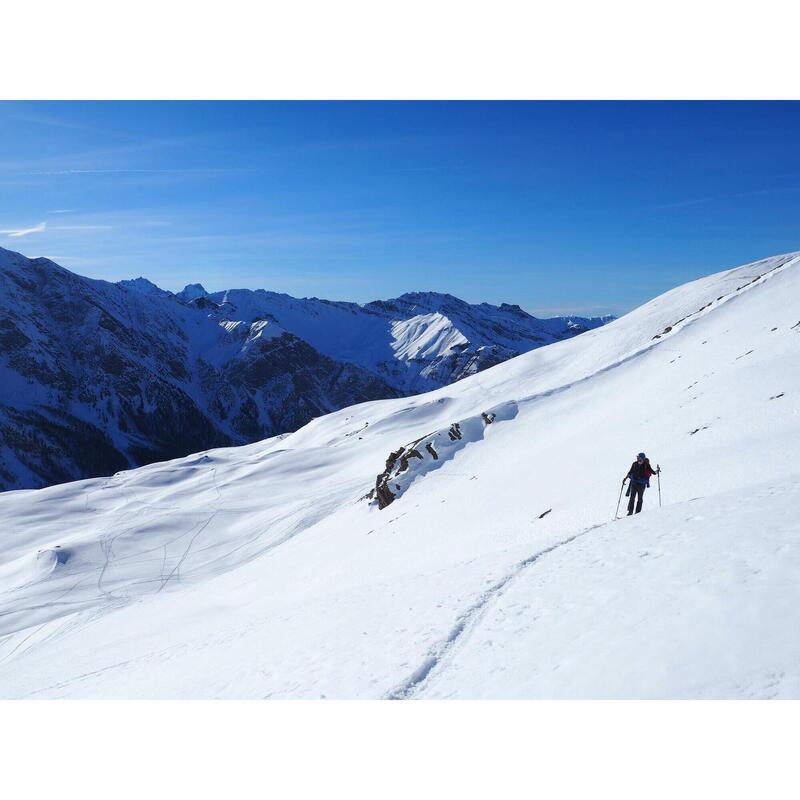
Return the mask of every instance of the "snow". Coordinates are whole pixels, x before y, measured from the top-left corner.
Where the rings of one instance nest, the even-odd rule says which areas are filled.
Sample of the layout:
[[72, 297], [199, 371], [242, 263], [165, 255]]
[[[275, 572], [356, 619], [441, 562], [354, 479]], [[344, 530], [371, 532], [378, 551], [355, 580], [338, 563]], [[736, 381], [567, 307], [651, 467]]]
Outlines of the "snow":
[[184, 302], [188, 302], [195, 299], [208, 296], [208, 293], [200, 283], [187, 284], [176, 296], [180, 300]]
[[[389, 301], [374, 301], [363, 306], [353, 303], [328, 301], [312, 298], [297, 299], [288, 295], [262, 290], [232, 289], [207, 295], [218, 307], [210, 312], [217, 319], [253, 321], [270, 318], [287, 331], [309, 343], [318, 351], [338, 361], [353, 363], [381, 377], [406, 392], [436, 388], [461, 376], [458, 364], [448, 363], [448, 357], [471, 347], [471, 353], [483, 353], [485, 343], [505, 348], [506, 352], [498, 361], [575, 333], [580, 329], [596, 327], [606, 323], [608, 318], [580, 318], [574, 323], [563, 317], [540, 320], [513, 306], [471, 305], [452, 296], [434, 293], [410, 293]], [[434, 375], [441, 366], [442, 375]]]
[[171, 293], [162, 289], [149, 280], [143, 277], [138, 277], [134, 279], [117, 281], [118, 285], [147, 295], [154, 295], [164, 297], [170, 297]]
[[392, 322], [390, 327], [392, 338], [391, 346], [398, 359], [432, 358], [449, 351], [456, 347], [468, 345], [469, 341], [452, 323], [448, 318], [437, 312], [432, 314], [417, 315], [407, 320], [397, 320]]
[[[710, 276], [677, 288], [605, 327], [535, 350], [437, 391], [410, 398], [365, 403], [316, 419], [295, 433], [244, 447], [215, 450], [98, 479], [0, 495], [0, 697], [183, 698], [698, 697], [800, 697], [800, 646], [797, 641], [800, 471], [794, 466], [800, 421], [800, 254], [789, 254]], [[654, 482], [641, 515], [612, 522], [622, 478], [640, 449], [662, 466], [662, 509]], [[402, 489], [383, 510], [366, 497], [394, 452], [413, 443], [423, 450], [396, 477]], [[456, 421], [464, 435], [451, 439], [448, 433]]]
[[[617, 525], [590, 528], [520, 564], [507, 582], [491, 587], [455, 637], [448, 639], [418, 697], [507, 698], [694, 698], [795, 698], [800, 696], [800, 639], [789, 634], [796, 611], [800, 550], [797, 545], [798, 523], [789, 510], [800, 502], [800, 482], [789, 479], [664, 507], [657, 526], [643, 514]], [[582, 576], [581, 592], [564, 575]]]
[[[410, 292], [393, 299], [363, 304], [323, 300], [314, 297], [298, 299], [288, 295], [264, 290], [230, 289], [209, 294], [200, 283], [188, 285], [176, 295], [163, 291], [143, 277], [118, 283], [147, 295], [171, 297], [225, 326], [269, 320], [334, 360], [353, 364], [381, 378], [404, 394], [433, 389], [532, 349], [607, 324], [613, 317], [558, 317], [538, 320], [515, 305], [470, 304], [451, 295], [432, 292]], [[208, 302], [199, 304], [192, 302], [202, 298]]]
[[241, 352], [244, 354], [257, 343], [269, 341], [272, 339], [280, 337], [284, 332], [278, 325], [266, 320], [260, 320], [250, 324], [247, 338]]

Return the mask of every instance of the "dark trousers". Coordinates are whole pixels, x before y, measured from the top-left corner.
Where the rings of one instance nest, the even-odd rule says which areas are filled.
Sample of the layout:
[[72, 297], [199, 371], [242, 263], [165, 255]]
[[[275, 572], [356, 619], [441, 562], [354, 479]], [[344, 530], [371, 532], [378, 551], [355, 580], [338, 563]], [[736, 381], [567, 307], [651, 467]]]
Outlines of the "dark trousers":
[[634, 503], [636, 502], [635, 512], [637, 513], [641, 512], [643, 501], [643, 496], [645, 488], [646, 488], [644, 484], [638, 484], [632, 480], [629, 485], [629, 489], [630, 497], [628, 505], [628, 515], [632, 515], [634, 512]]

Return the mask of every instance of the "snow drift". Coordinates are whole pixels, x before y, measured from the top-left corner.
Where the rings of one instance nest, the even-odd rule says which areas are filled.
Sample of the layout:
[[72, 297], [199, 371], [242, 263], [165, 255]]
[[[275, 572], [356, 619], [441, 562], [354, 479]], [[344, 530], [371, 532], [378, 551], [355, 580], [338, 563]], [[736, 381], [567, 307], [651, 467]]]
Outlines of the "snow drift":
[[[7, 697], [285, 697], [401, 698], [448, 697], [800, 697], [800, 643], [797, 639], [800, 553], [800, 472], [794, 466], [800, 425], [800, 253], [753, 263], [678, 287], [603, 328], [538, 349], [426, 395], [365, 403], [316, 419], [294, 433], [238, 448], [217, 449], [92, 480], [0, 495], [0, 695]], [[611, 523], [619, 488], [635, 453], [643, 449], [663, 467], [663, 509], [654, 488], [646, 492], [643, 514]], [[387, 469], [395, 478], [392, 502], [382, 508], [368, 496]], [[387, 465], [388, 456], [410, 446], [419, 452], [398, 475]]]

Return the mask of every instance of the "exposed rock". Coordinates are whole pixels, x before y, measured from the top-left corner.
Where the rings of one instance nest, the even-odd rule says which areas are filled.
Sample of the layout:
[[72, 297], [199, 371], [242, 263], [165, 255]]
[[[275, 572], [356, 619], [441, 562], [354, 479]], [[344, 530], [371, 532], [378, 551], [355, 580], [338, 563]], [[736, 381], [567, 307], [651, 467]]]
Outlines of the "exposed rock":
[[463, 437], [460, 428], [459, 423], [453, 423], [448, 430], [448, 435], [452, 441], [459, 440]]
[[413, 446], [408, 447], [400, 457], [400, 463], [396, 474], [399, 474], [407, 470], [409, 465], [409, 459], [412, 458], [423, 459], [422, 454]]
[[397, 461], [405, 450], [402, 446], [400, 449], [390, 454], [386, 461], [384, 472], [378, 475], [376, 479], [376, 485], [374, 490], [374, 496], [377, 500], [378, 508], [382, 509], [392, 503], [395, 498], [394, 493], [389, 489], [388, 484], [389, 477]]
[[362, 499], [376, 500], [379, 510], [389, 505], [418, 477], [438, 468], [444, 462], [453, 458], [457, 452], [469, 443], [480, 441], [486, 428], [498, 418], [505, 420], [513, 419], [517, 412], [516, 402], [500, 406], [495, 410], [481, 413], [419, 438], [391, 453], [386, 461], [384, 471], [377, 476], [374, 490], [364, 495]]

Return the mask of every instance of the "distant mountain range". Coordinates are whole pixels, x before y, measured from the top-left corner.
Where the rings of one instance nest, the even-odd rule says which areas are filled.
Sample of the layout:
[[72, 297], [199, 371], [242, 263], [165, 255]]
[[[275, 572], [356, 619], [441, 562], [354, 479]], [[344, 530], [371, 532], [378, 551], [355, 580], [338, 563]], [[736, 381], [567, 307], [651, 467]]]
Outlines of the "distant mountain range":
[[78, 276], [47, 259], [34, 259], [0, 248], [0, 490], [30, 488], [101, 475], [218, 446], [244, 444], [299, 428], [314, 417], [363, 401], [409, 395], [440, 387], [525, 352], [602, 325], [614, 317], [537, 319], [515, 305], [469, 304], [448, 294], [412, 293], [363, 305], [242, 289], [211, 293], [194, 283], [175, 295], [142, 278], [111, 283]]

